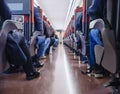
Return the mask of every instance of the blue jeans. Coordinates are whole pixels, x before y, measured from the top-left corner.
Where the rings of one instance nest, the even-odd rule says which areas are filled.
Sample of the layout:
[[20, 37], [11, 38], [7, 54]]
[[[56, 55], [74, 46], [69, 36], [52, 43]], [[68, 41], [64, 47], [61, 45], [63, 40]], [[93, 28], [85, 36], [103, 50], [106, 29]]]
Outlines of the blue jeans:
[[89, 62], [88, 62], [91, 68], [95, 69], [99, 67], [98, 66], [96, 63], [95, 56], [94, 47], [95, 45], [99, 45], [103, 46], [103, 44], [101, 40], [100, 39], [100, 31], [97, 29], [92, 29], [90, 32], [89, 36], [90, 50], [89, 58]]
[[36, 58], [39, 58], [43, 56], [44, 56], [45, 52], [44, 54], [45, 42], [45, 37], [43, 36], [38, 36], [36, 42], [37, 52], [36, 56], [38, 57]]
[[50, 51], [50, 47], [53, 46], [54, 42], [55, 42], [55, 38], [52, 37], [50, 40], [50, 43], [46, 51], [46, 54], [49, 54]]
[[55, 38], [55, 43], [54, 41], [53, 47], [57, 47], [58, 43], [58, 39]]
[[50, 38], [46, 38], [45, 41], [44, 53], [45, 54], [48, 47], [50, 43]]

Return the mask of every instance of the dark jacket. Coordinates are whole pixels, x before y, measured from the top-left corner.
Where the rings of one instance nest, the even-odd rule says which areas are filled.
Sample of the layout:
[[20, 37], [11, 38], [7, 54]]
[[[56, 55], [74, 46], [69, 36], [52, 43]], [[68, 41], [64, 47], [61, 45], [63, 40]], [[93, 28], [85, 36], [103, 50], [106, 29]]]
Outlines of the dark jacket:
[[80, 13], [80, 14], [77, 18], [75, 24], [75, 26], [76, 30], [81, 31], [82, 31], [82, 13]]
[[2, 18], [2, 19], [6, 20], [7, 19], [11, 19], [11, 12], [8, 6], [5, 1], [6, 0], [0, 0], [0, 15]]
[[40, 8], [38, 7], [34, 7], [34, 15], [35, 27], [35, 31], [40, 31], [41, 35], [43, 34], [43, 26], [42, 19], [40, 13]]
[[49, 24], [45, 21], [43, 21], [43, 23], [44, 35], [47, 37], [45, 38], [50, 37], [50, 28]]
[[0, 0], [0, 29], [1, 27], [3, 22], [8, 19], [11, 19], [11, 12], [6, 2], [4, 1], [6, 0]]
[[106, 17], [106, 0], [93, 0], [91, 5], [88, 10], [88, 14], [91, 18], [93, 20], [100, 18], [105, 19]]

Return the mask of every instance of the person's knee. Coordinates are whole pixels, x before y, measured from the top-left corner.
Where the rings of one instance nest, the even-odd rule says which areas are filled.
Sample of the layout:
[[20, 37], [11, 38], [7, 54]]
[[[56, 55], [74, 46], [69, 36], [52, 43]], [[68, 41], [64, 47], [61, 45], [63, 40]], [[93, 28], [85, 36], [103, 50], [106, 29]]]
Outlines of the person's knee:
[[47, 38], [46, 41], [46, 43], [50, 43], [50, 38]]
[[89, 37], [92, 38], [97, 37], [99, 33], [99, 30], [97, 29], [92, 29], [89, 34]]
[[44, 36], [38, 36], [36, 41], [36, 45], [37, 43], [38, 45], [45, 42], [45, 40]]

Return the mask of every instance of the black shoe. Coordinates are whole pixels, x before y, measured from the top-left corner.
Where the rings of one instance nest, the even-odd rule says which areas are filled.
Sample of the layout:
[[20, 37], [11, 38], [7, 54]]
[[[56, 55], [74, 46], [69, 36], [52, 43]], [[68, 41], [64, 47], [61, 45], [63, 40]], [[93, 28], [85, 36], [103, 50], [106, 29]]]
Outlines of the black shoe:
[[19, 71], [19, 69], [15, 67], [9, 67], [8, 69], [3, 72], [4, 73], [9, 74], [14, 73], [18, 73]]
[[88, 60], [85, 60], [80, 62], [83, 64], [87, 64], [88, 62]]
[[83, 64], [88, 63], [87, 57], [83, 56], [80, 58], [81, 63]]
[[40, 72], [36, 71], [32, 73], [26, 75], [26, 80], [31, 80], [40, 76]]
[[117, 78], [115, 79], [105, 83], [104, 86], [104, 87], [115, 86], [113, 87], [117, 86], [116, 87], [120, 86], [120, 83], [119, 78]]
[[43, 67], [44, 66], [44, 62], [38, 63], [40, 62], [34, 62], [33, 65], [35, 68]]
[[32, 62], [36, 62], [37, 60], [37, 58], [35, 54], [33, 57], [32, 55]]

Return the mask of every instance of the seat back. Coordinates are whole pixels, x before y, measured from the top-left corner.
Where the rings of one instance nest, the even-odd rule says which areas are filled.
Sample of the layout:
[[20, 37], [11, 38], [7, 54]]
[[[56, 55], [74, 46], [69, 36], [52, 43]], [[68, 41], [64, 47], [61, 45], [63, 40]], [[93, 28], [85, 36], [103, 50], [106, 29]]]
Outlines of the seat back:
[[[95, 45], [94, 49], [96, 62], [99, 66], [101, 64], [102, 58], [104, 54], [104, 47], [103, 47], [99, 45]], [[101, 32], [104, 30], [105, 26], [104, 21], [103, 20], [99, 18], [100, 19], [93, 20], [95, 21], [90, 22], [90, 26], [89, 27], [90, 29], [95, 28], [101, 31], [99, 32]]]
[[81, 54], [85, 56], [86, 54], [86, 45], [85, 36], [81, 34], [80, 36], [81, 44], [81, 49], [80, 50]]
[[[8, 32], [12, 30], [17, 29], [17, 27], [14, 21], [10, 20], [7, 20], [3, 23], [2, 28], [0, 32], [0, 72], [2, 72], [7, 66], [7, 60], [5, 54], [5, 48], [7, 37]], [[12, 54], [12, 53], [11, 52], [11, 54]]]
[[115, 39], [115, 35], [113, 30], [106, 29], [101, 33], [102, 35], [104, 47], [104, 54], [103, 59], [101, 63], [104, 68], [110, 72], [114, 74], [115, 73], [117, 72], [117, 57], [116, 48]]
[[105, 24], [103, 20], [100, 18], [95, 20], [94, 20], [90, 22], [89, 29], [95, 28], [101, 30], [99, 31], [103, 31], [104, 27], [105, 29]]
[[[116, 20], [117, 22], [116, 17], [117, 19], [116, 13], [118, 13], [117, 10], [117, 4], [119, 0], [114, 1], [112, 0], [107, 0], [107, 5], [106, 9], [107, 7], [107, 11], [106, 15], [107, 14], [106, 18], [108, 22], [107, 21], [107, 26], [108, 28], [112, 28], [113, 30], [108, 29], [104, 29], [101, 33], [102, 38], [104, 46], [104, 52], [103, 59], [101, 61], [101, 65], [107, 70], [113, 74], [117, 72], [119, 67], [118, 65], [119, 63], [118, 61], [119, 57], [117, 53], [118, 53], [118, 49], [116, 52], [116, 47], [115, 32], [113, 31], [116, 31], [116, 25], [117, 27]], [[119, 15], [118, 16], [119, 18]]]
[[100, 65], [104, 54], [104, 47], [103, 47], [99, 45], [95, 45], [94, 49], [95, 55], [95, 59], [97, 64]]
[[41, 33], [39, 31], [35, 31], [32, 37], [31, 36], [30, 49], [31, 56], [35, 55], [36, 52], [35, 47], [36, 40], [37, 36]]

